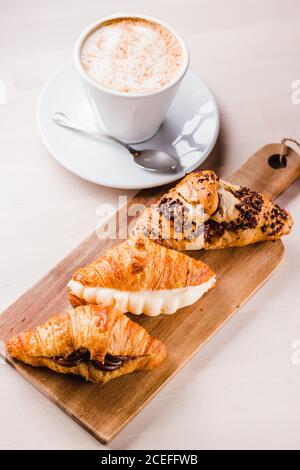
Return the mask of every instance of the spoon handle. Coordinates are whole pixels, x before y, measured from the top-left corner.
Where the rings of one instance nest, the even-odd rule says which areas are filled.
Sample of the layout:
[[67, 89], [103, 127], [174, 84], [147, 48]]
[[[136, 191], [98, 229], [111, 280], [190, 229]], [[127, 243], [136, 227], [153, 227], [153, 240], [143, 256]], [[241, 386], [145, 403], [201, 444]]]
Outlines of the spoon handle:
[[58, 112], [53, 115], [53, 119], [56, 124], [62, 127], [68, 128], [92, 137], [97, 139], [104, 140], [108, 139], [116, 142], [128, 150], [132, 155], [137, 156], [139, 152], [127, 144], [114, 137], [109, 135], [88, 129], [84, 129], [73, 122], [69, 119], [67, 117], [64, 113]]

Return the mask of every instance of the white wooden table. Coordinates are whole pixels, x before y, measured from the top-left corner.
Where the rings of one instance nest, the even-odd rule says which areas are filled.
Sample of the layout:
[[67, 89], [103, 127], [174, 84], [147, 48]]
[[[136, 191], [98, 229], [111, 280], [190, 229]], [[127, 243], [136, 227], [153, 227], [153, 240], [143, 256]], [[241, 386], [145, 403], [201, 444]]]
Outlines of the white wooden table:
[[[109, 446], [118, 449], [159, 449], [300, 448], [300, 409], [299, 402], [300, 372], [299, 355], [293, 346], [300, 349], [300, 248], [299, 244], [300, 202], [300, 179], [279, 200], [291, 211], [296, 222], [292, 235], [285, 240], [286, 254], [281, 266], [268, 282], [121, 433]], [[122, 0], [110, 0], [109, 7], [102, 7], [98, 0], [52, 0], [36, 1], [0, 0], [0, 225], [1, 229], [0, 260], [0, 306], [2, 310], [36, 281], [95, 228], [97, 223], [96, 210], [100, 202], [116, 202], [118, 195], [131, 192], [107, 189], [81, 180], [60, 167], [45, 150], [39, 138], [35, 121], [36, 104], [41, 86], [55, 70], [71, 58], [73, 44], [80, 30], [101, 16], [125, 9]], [[300, 137], [300, 106], [292, 102], [292, 83], [299, 78], [300, 6], [298, 0], [177, 0], [127, 0], [126, 11], [146, 13], [165, 19], [184, 35], [191, 49], [192, 67], [209, 85], [215, 94], [221, 111], [221, 133], [219, 142], [208, 164], [223, 174], [229, 173], [258, 148], [266, 143], [280, 140], [283, 136]], [[6, 365], [0, 365], [0, 449], [102, 449], [100, 444]]]

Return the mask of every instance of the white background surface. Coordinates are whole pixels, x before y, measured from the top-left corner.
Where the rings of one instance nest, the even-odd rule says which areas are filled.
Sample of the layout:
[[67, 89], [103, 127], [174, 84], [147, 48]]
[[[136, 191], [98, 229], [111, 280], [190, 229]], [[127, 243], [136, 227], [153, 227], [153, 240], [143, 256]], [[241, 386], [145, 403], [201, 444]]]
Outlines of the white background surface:
[[[293, 365], [291, 359], [293, 342], [300, 339], [299, 239], [300, 179], [278, 200], [294, 214], [295, 226], [292, 235], [285, 240], [286, 254], [282, 265], [267, 283], [120, 434], [109, 446], [116, 449], [161, 448], [181, 449], [250, 448], [300, 448], [300, 407], [299, 403], [300, 365]], [[6, 104], [0, 104], [0, 226], [1, 230], [0, 259], [0, 305], [1, 311], [36, 281], [95, 228], [97, 221], [96, 210], [99, 203], [116, 201], [118, 195], [127, 193], [90, 184], [68, 173], [51, 158], [40, 142], [35, 123], [35, 110], [39, 91], [51, 73], [70, 59], [73, 44], [80, 30], [97, 18], [125, 8], [121, 0], [110, 0], [109, 4], [95, 0], [24, 0], [0, 0], [0, 80], [7, 85]], [[183, 34], [191, 49], [192, 67], [209, 85], [216, 96], [221, 112], [221, 135], [218, 145], [206, 165], [218, 169], [222, 175], [232, 171], [260, 146], [287, 136], [300, 138], [300, 105], [291, 104], [292, 82], [299, 79], [300, 7], [298, 0], [177, 0], [126, 1], [126, 11], [147, 13], [165, 19]], [[100, 449], [104, 447], [7, 366], [0, 365], [0, 448], [5, 449], [85, 449]]]

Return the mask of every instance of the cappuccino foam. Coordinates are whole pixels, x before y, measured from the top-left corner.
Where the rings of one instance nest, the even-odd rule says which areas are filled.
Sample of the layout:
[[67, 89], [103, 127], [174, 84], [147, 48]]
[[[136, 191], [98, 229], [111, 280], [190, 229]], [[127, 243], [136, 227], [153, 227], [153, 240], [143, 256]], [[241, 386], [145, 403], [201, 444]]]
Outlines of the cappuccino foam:
[[183, 50], [177, 38], [166, 28], [157, 23], [139, 18], [116, 18], [103, 23], [86, 38], [81, 48], [81, 62], [88, 75], [100, 85], [113, 90], [126, 93], [146, 93], [159, 90], [171, 82], [181, 69], [183, 62]]

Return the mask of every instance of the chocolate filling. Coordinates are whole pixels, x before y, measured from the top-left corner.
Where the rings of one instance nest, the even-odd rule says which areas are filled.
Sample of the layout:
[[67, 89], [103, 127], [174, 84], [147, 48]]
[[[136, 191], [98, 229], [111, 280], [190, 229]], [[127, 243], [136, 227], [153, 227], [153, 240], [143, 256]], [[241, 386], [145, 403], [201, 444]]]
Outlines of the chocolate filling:
[[90, 355], [89, 351], [81, 351], [79, 350], [74, 352], [67, 356], [54, 356], [53, 361], [59, 365], [65, 367], [74, 367], [84, 363], [85, 364], [89, 364], [99, 370], [106, 371], [112, 371], [117, 369], [122, 366], [123, 363], [134, 358], [131, 356], [114, 356], [107, 353], [105, 357], [103, 363], [90, 359]]
[[[258, 225], [260, 216], [263, 206], [263, 199], [260, 194], [245, 187], [241, 187], [240, 189], [232, 192], [235, 197], [240, 200], [240, 203], [235, 205], [235, 207], [240, 214], [236, 220], [229, 222], [218, 222], [212, 219], [205, 222], [204, 233], [205, 241], [209, 243], [215, 237], [222, 237], [226, 231], [235, 232], [248, 229], [253, 229]], [[265, 223], [260, 228], [262, 232], [267, 234], [270, 237], [274, 237], [280, 233], [288, 216], [287, 212], [276, 205], [270, 211], [265, 214]]]

